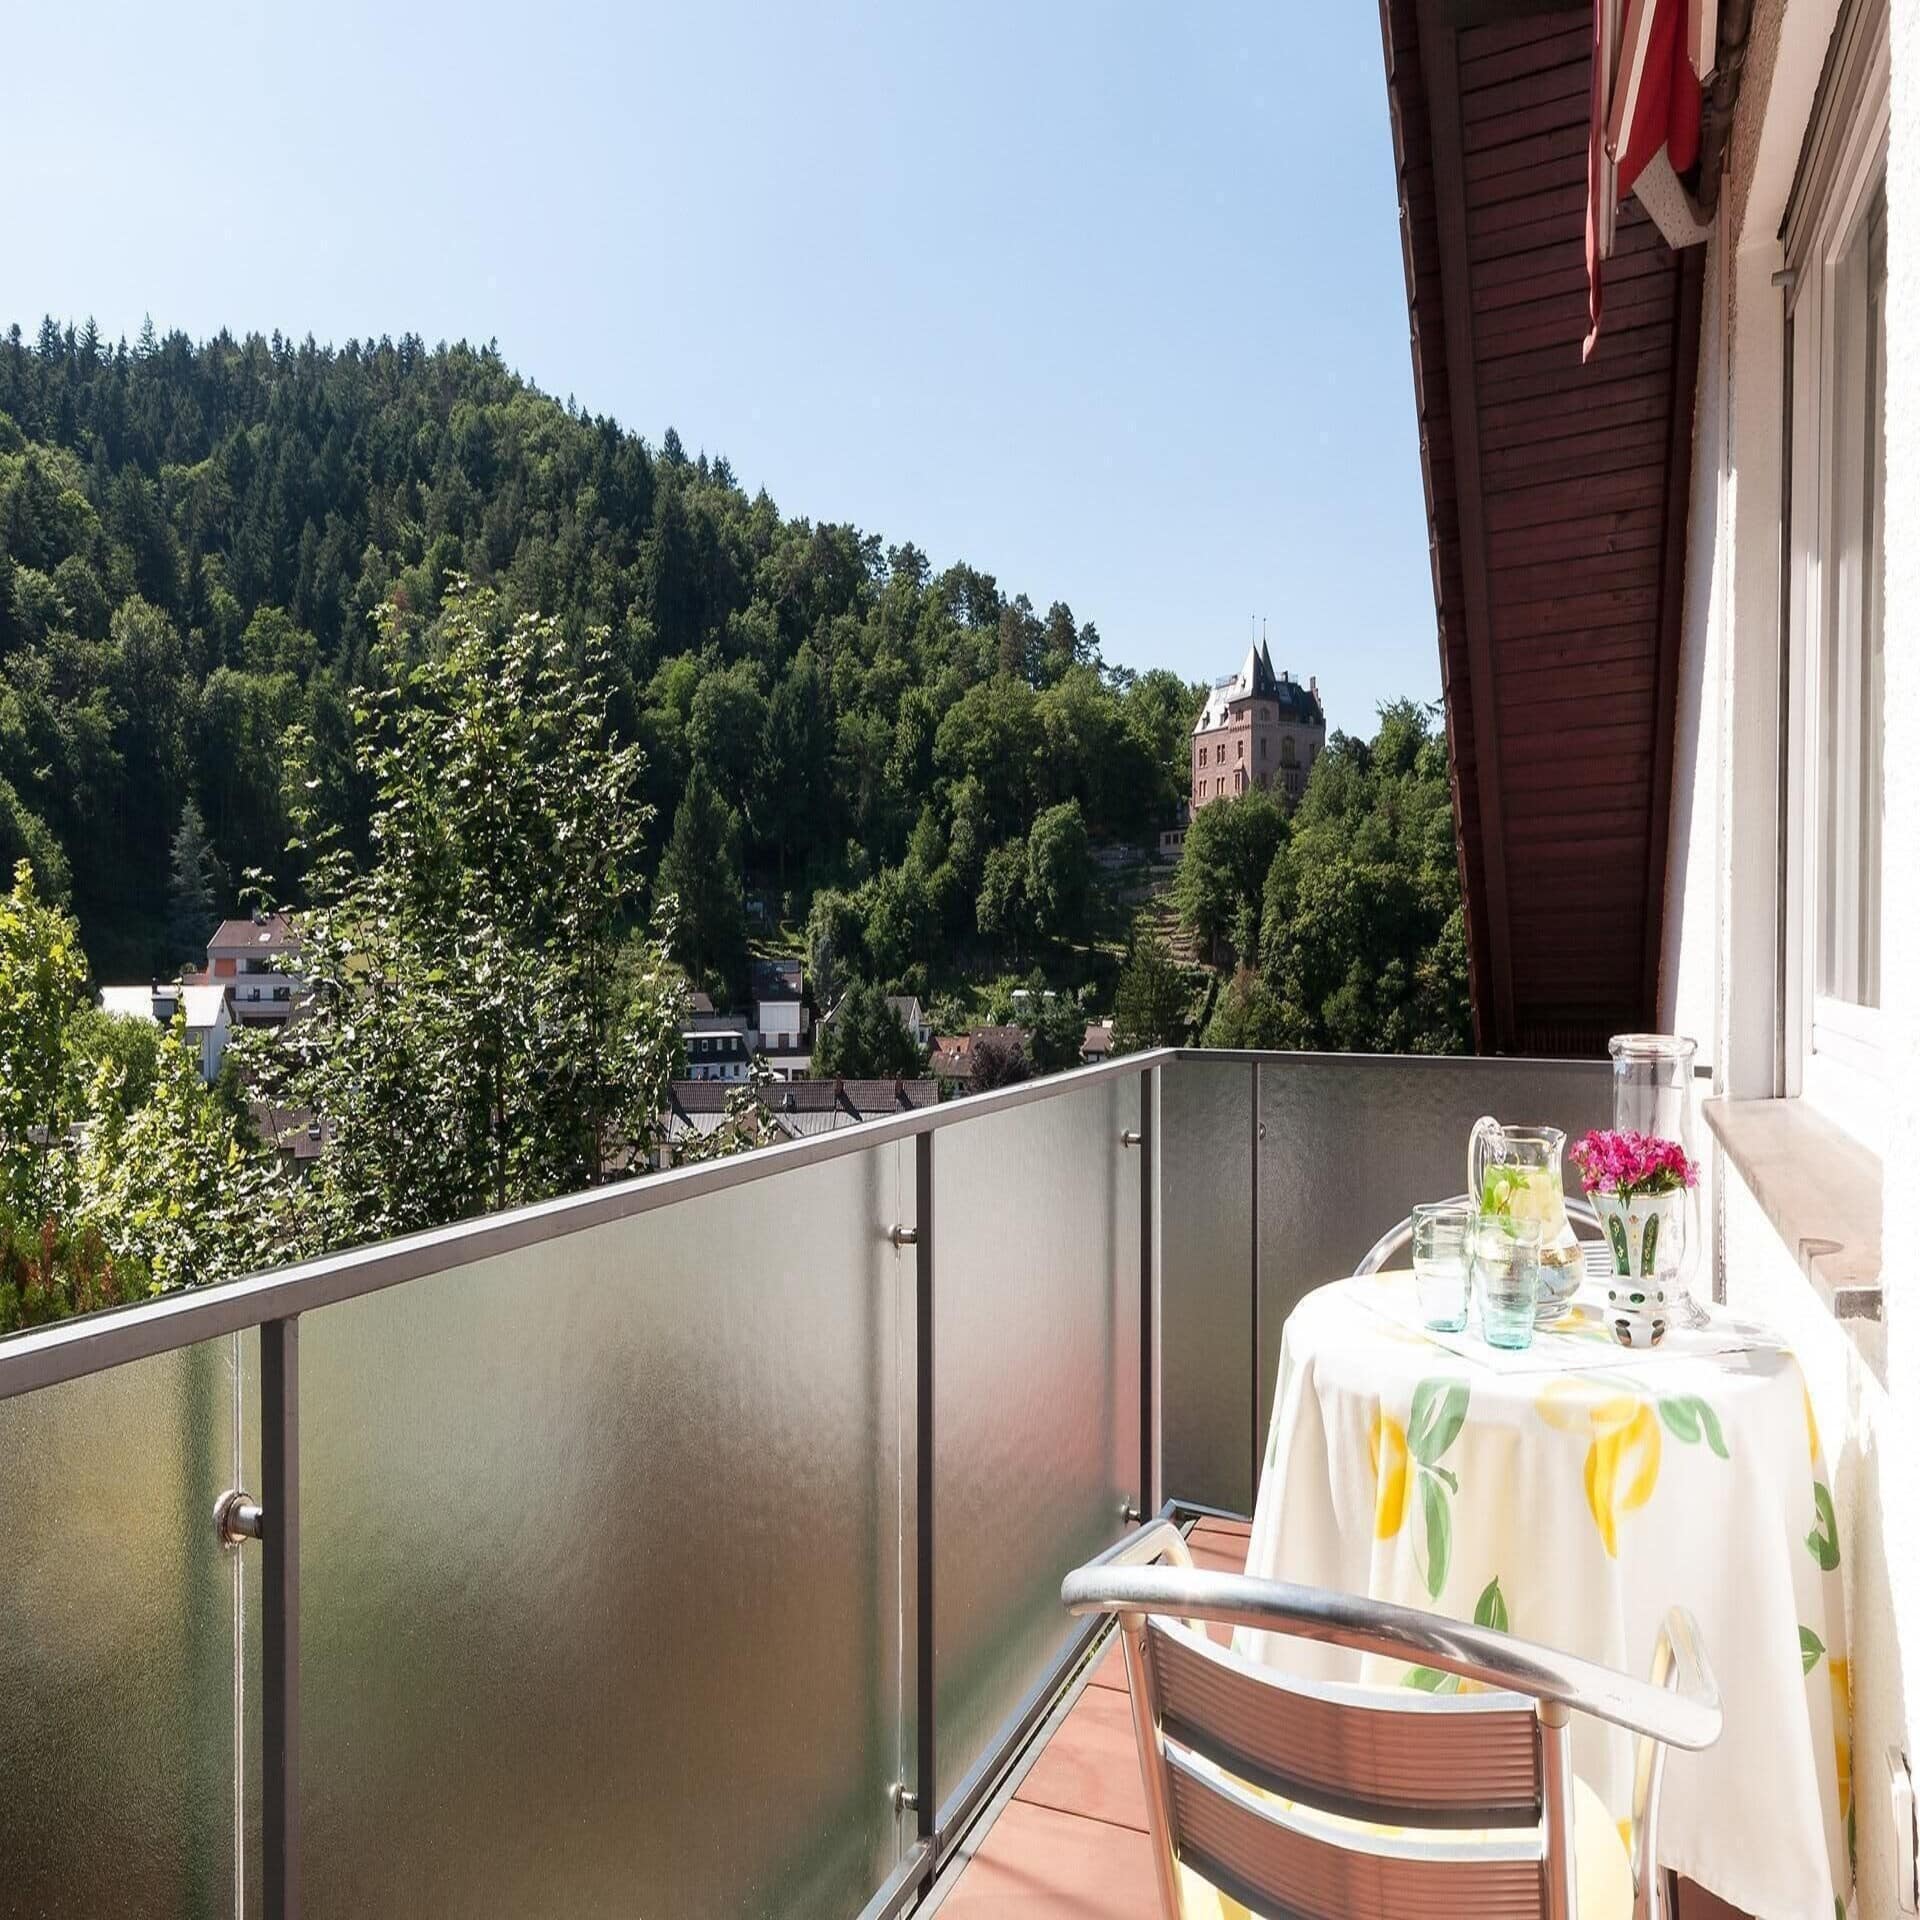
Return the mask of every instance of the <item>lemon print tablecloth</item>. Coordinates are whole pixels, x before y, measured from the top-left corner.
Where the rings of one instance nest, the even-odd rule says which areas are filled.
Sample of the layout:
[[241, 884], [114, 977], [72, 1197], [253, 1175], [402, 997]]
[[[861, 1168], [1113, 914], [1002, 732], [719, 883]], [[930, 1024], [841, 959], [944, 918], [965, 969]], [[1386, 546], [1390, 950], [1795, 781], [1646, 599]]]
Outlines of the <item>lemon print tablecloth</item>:
[[[1833, 1505], [1813, 1410], [1793, 1355], [1759, 1329], [1728, 1321], [1645, 1354], [1621, 1351], [1584, 1311], [1519, 1357], [1420, 1330], [1409, 1275], [1338, 1282], [1307, 1296], [1288, 1319], [1247, 1571], [1472, 1618], [1639, 1675], [1648, 1671], [1659, 1621], [1675, 1603], [1694, 1612], [1723, 1693], [1724, 1731], [1715, 1749], [1669, 1757], [1661, 1827], [1662, 1862], [1761, 1920], [1819, 1920], [1844, 1911], [1852, 1883], [1847, 1640]], [[1576, 1718], [1575, 1768], [1623, 1824], [1631, 1811], [1631, 1744], [1626, 1735]], [[1349, 1655], [1245, 1635], [1244, 1650], [1320, 1677], [1354, 1677]], [[1450, 1676], [1369, 1659], [1361, 1676], [1382, 1686], [1453, 1687]]]

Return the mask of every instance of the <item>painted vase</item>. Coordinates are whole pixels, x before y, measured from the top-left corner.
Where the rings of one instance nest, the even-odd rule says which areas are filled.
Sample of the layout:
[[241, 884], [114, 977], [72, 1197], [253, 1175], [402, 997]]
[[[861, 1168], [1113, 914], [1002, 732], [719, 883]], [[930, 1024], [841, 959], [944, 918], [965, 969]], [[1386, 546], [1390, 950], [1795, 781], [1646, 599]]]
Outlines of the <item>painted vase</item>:
[[1617, 1341], [1628, 1347], [1650, 1347], [1659, 1343], [1667, 1331], [1670, 1301], [1677, 1299], [1678, 1277], [1685, 1251], [1685, 1212], [1689, 1197], [1683, 1188], [1668, 1193], [1627, 1197], [1595, 1191], [1590, 1197], [1603, 1227], [1612, 1256], [1613, 1271], [1608, 1280], [1607, 1322]]

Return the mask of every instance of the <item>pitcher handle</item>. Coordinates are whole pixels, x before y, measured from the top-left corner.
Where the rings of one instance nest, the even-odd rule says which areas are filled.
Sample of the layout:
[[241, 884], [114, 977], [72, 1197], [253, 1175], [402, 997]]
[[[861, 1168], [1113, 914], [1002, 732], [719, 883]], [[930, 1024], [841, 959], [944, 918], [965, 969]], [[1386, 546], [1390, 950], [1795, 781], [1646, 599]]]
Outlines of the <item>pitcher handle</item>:
[[1501, 1124], [1493, 1115], [1484, 1115], [1475, 1124], [1470, 1134], [1467, 1152], [1467, 1194], [1469, 1201], [1477, 1207], [1482, 1203], [1484, 1175], [1488, 1162], [1501, 1160], [1504, 1136]]

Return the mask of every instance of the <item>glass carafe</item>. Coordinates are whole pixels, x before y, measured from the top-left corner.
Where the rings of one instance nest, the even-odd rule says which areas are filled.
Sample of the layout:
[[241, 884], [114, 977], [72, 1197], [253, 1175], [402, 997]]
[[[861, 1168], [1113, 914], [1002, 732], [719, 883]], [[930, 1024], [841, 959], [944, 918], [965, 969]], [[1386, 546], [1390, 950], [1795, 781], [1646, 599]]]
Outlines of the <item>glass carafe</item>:
[[[1699, 1163], [1695, 1109], [1695, 1040], [1683, 1036], [1648, 1033], [1614, 1035], [1608, 1044], [1612, 1063], [1614, 1129], [1629, 1130], [1678, 1143], [1696, 1167]], [[1685, 1225], [1677, 1264], [1668, 1279], [1669, 1305], [1676, 1325], [1705, 1325], [1706, 1316], [1692, 1297], [1691, 1288], [1702, 1242], [1697, 1185], [1687, 1192]]]
[[1567, 1136], [1551, 1126], [1504, 1125], [1492, 1116], [1483, 1116], [1473, 1128], [1468, 1147], [1467, 1192], [1483, 1210], [1509, 1218], [1539, 1221], [1542, 1246], [1536, 1321], [1543, 1326], [1565, 1313], [1582, 1278], [1582, 1257], [1565, 1210], [1562, 1164]]

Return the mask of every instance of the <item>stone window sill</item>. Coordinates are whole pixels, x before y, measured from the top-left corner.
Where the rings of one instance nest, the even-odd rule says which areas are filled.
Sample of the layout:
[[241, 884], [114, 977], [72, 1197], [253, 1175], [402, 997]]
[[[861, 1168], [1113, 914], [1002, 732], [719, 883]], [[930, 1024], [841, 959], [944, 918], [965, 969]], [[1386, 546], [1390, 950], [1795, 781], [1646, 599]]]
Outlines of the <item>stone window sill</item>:
[[1708, 1126], [1829, 1311], [1839, 1320], [1877, 1322], [1882, 1318], [1881, 1266], [1882, 1168], [1880, 1158], [1798, 1099], [1713, 1099], [1702, 1103]]

